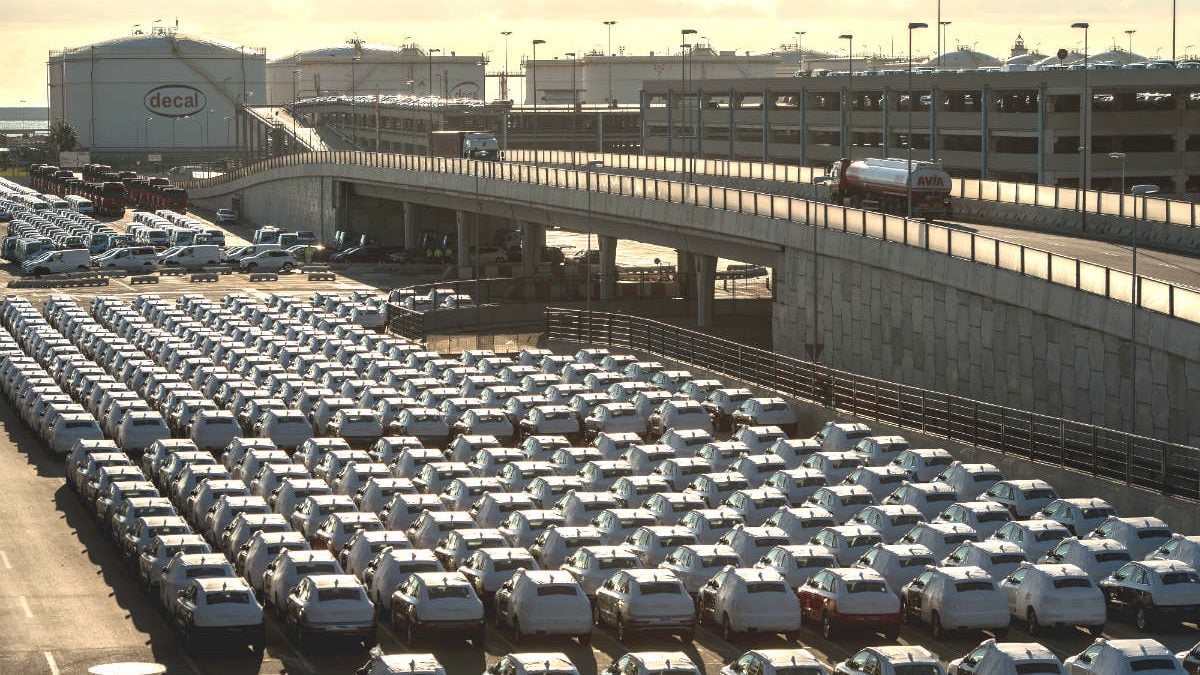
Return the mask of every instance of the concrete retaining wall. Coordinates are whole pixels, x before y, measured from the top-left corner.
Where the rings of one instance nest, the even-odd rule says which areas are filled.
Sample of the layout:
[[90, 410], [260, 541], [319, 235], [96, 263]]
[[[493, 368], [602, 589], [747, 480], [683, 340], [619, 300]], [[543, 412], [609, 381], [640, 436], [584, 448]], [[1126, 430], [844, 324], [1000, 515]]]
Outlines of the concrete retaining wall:
[[[817, 277], [818, 342], [824, 346], [821, 362], [847, 371], [1122, 430], [1130, 411], [1130, 306], [1035, 279], [945, 256], [830, 231], [820, 231]], [[1137, 316], [1137, 433], [1196, 446], [1200, 439], [1200, 331], [1192, 324], [1143, 310]], [[812, 333], [812, 254], [804, 247], [788, 247], [778, 285], [773, 327], [776, 349], [801, 357]]]

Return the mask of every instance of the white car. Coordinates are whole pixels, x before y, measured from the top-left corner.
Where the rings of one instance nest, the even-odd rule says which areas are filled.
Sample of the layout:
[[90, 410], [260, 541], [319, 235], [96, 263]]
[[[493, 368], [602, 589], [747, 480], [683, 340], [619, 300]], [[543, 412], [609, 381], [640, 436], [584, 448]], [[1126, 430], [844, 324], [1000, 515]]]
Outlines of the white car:
[[362, 584], [354, 576], [346, 574], [314, 574], [303, 577], [292, 592], [287, 597], [285, 611], [285, 621], [294, 638], [297, 645], [302, 647], [306, 636], [351, 638], [362, 643], [369, 649], [376, 645], [374, 618], [374, 609]]
[[1147, 560], [1174, 560], [1195, 568], [1200, 567], [1200, 536], [1187, 536], [1180, 534], [1174, 534], [1171, 538], [1146, 557]]
[[955, 460], [935, 477], [934, 481], [949, 484], [957, 493], [960, 501], [972, 501], [981, 499], [984, 492], [997, 482], [1004, 479], [1003, 473], [994, 465], [983, 463], [965, 463]]
[[263, 621], [263, 608], [243, 579], [229, 575], [224, 577], [190, 579], [186, 587], [175, 596], [167, 609], [180, 633], [187, 651], [194, 652], [208, 639], [216, 646], [227, 647], [232, 642], [250, 646], [256, 653], [261, 654], [265, 645], [265, 627]]
[[1107, 577], [1132, 559], [1127, 549], [1118, 542], [1110, 539], [1081, 539], [1070, 537], [1059, 542], [1057, 546], [1036, 562], [1040, 563], [1071, 564], [1081, 568], [1095, 583]]
[[948, 631], [991, 631], [998, 641], [1007, 637], [1010, 620], [1004, 594], [998, 588], [987, 572], [980, 568], [971, 566], [928, 568], [900, 590], [901, 611], [903, 619], [919, 621], [929, 625], [935, 641], [943, 639]]
[[217, 209], [215, 213], [215, 221], [218, 223], [237, 223], [238, 218], [235, 212], [231, 209]]
[[948, 669], [949, 675], [1016, 675], [1020, 673], [1036, 673], [1048, 675], [1060, 675], [1064, 673], [1062, 663], [1052, 651], [1039, 643], [1009, 643], [988, 639], [962, 657], [949, 662]]
[[956, 503], [945, 508], [932, 522], [947, 523], [958, 523], [966, 525], [974, 529], [980, 538], [988, 538], [1012, 519], [1011, 513], [1002, 505], [991, 501], [969, 501]]
[[842, 452], [851, 450], [859, 441], [872, 435], [871, 429], [864, 424], [858, 423], [846, 423], [828, 422], [811, 438], [821, 444], [824, 451]]
[[930, 550], [923, 545], [907, 544], [881, 544], [873, 547], [865, 553], [854, 563], [854, 567], [872, 569], [883, 577], [891, 588], [901, 588], [930, 566], [936, 565], [936, 560]]
[[834, 672], [838, 675], [946, 675], [937, 657], [924, 647], [912, 645], [903, 646], [889, 645], [864, 648], [845, 661], [836, 665]]
[[268, 608], [278, 608], [281, 612], [286, 605], [286, 598], [304, 576], [314, 574], [343, 574], [340, 565], [328, 551], [311, 551], [282, 549], [268, 565], [263, 575], [263, 589], [264, 605]]
[[738, 489], [731, 494], [718, 506], [730, 509], [738, 514], [746, 525], [755, 526], [761, 526], [773, 514], [782, 508], [788, 508], [790, 504], [782, 493], [772, 488], [756, 488], [754, 489]]
[[1051, 520], [1016, 520], [1005, 524], [992, 535], [991, 539], [1012, 543], [1019, 546], [1023, 549], [1030, 560], [1036, 560], [1057, 546], [1059, 542], [1071, 535], [1063, 525]]
[[[792, 507], [804, 504], [819, 489], [828, 485], [828, 481], [822, 472], [812, 469], [799, 467], [791, 469], [777, 471], [766, 479], [763, 485], [781, 492]], [[855, 471], [863, 471], [866, 469], [859, 469]]]
[[568, 572], [561, 571], [521, 569], [500, 587], [495, 596], [495, 620], [498, 628], [510, 629], [513, 644], [518, 645], [527, 637], [564, 636], [575, 637], [583, 646], [590, 643], [592, 628], [590, 603], [582, 588]]
[[870, 436], [859, 440], [852, 450], [864, 460], [864, 466], [875, 467], [880, 467], [888, 465], [901, 453], [910, 447], [909, 442], [901, 436]]
[[1001, 503], [1013, 514], [1014, 518], [1031, 518], [1060, 496], [1048, 482], [1038, 479], [1030, 480], [1002, 480], [994, 484], [985, 492], [981, 498]]
[[687, 643], [695, 638], [696, 607], [680, 580], [671, 571], [663, 570], [638, 569], [617, 571], [602, 585], [595, 595], [594, 610], [598, 625], [615, 627], [618, 642], [625, 644], [635, 635], [639, 636], [654, 632], [662, 632], [679, 636]]
[[824, 508], [803, 506], [777, 510], [775, 514], [768, 518], [764, 525], [780, 529], [793, 541], [807, 542], [821, 529], [839, 524], [832, 514]]
[[1134, 672], [1151, 673], [1158, 675], [1174, 674], [1185, 675], [1185, 671], [1176, 655], [1159, 642], [1150, 638], [1128, 639], [1114, 639], [1098, 638], [1080, 653], [1064, 660], [1064, 667], [1068, 675], [1123, 675]]
[[282, 249], [269, 249], [244, 257], [238, 257], [236, 261], [240, 269], [249, 272], [288, 272], [296, 266], [296, 259], [292, 253]]
[[880, 533], [874, 528], [867, 525], [848, 525], [827, 527], [820, 530], [808, 542], [813, 545], [823, 546], [833, 552], [840, 566], [848, 567], [858, 560], [864, 553], [875, 545], [884, 543]]
[[915, 482], [931, 482], [940, 474], [954, 461], [952, 456], [944, 449], [935, 448], [931, 449], [909, 449], [902, 452], [890, 463], [907, 471], [911, 480]]
[[641, 563], [633, 552], [624, 546], [583, 546], [573, 552], [560, 567], [560, 570], [570, 573], [584, 590], [585, 594], [592, 598], [602, 583], [618, 570], [640, 568]]
[[1143, 632], [1156, 630], [1158, 626], [1171, 626], [1183, 621], [1195, 621], [1200, 614], [1200, 576], [1194, 568], [1175, 561], [1145, 560], [1129, 562], [1099, 583], [1107, 602], [1110, 615], [1119, 615], [1131, 618], [1136, 627]]
[[1105, 597], [1103, 593], [1081, 568], [1068, 564], [1038, 564], [1024, 563], [1002, 581], [1000, 587], [1006, 597], [1008, 610], [1014, 620], [1023, 623], [1029, 635], [1036, 637], [1052, 627], [1075, 626], [1084, 627], [1097, 637], [1102, 633], [1106, 617]]
[[980, 540], [977, 534], [971, 527], [957, 523], [923, 523], [917, 525], [905, 535], [898, 540], [898, 544], [918, 544], [927, 547], [937, 559], [941, 559], [948, 555], [954, 548], [968, 540]]
[[876, 504], [875, 499], [866, 489], [859, 486], [841, 485], [834, 485], [817, 489], [806, 503], [806, 506], [821, 508], [829, 512], [839, 522], [846, 522], [850, 520], [867, 506]]
[[383, 549], [363, 570], [362, 578], [368, 589], [368, 594], [380, 616], [388, 616], [391, 608], [392, 594], [409, 575], [420, 572], [441, 572], [446, 571], [431, 550], [397, 547]]
[[915, 507], [908, 505], [872, 505], [864, 508], [848, 521], [847, 525], [859, 525], [873, 527], [880, 535], [884, 543], [893, 543], [912, 529], [912, 527], [924, 520], [921, 514]]
[[406, 642], [410, 645], [415, 645], [419, 634], [433, 631], [458, 633], [469, 637], [476, 647], [482, 647], [484, 635], [484, 608], [482, 602], [467, 579], [460, 574], [447, 572], [419, 572], [412, 574], [400, 584], [392, 596], [390, 620], [392, 626], [403, 629]]
[[250, 584], [260, 594], [264, 589], [263, 582], [264, 574], [267, 567], [284, 548], [293, 551], [310, 551], [310, 545], [298, 532], [287, 532], [271, 533], [259, 532], [254, 534], [235, 555], [235, 568]]
[[707, 621], [719, 627], [725, 640], [732, 641], [741, 633], [793, 633], [799, 630], [802, 622], [799, 601], [784, 576], [771, 568], [736, 568], [731, 566], [722, 570], [701, 587], [697, 595], [698, 622], [702, 624]]
[[167, 563], [159, 575], [159, 597], [164, 609], [171, 610], [178, 595], [189, 583], [191, 579], [235, 577], [236, 573], [233, 565], [220, 554], [212, 553], [186, 554], [178, 551]]
[[364, 574], [367, 567], [385, 548], [394, 550], [411, 548], [411, 544], [404, 532], [396, 530], [378, 530], [374, 531], [358, 530], [349, 539], [337, 554], [338, 559], [346, 573], [355, 575], [359, 580], [364, 580]]
[[601, 671], [600, 675], [701, 675], [701, 671], [684, 652], [677, 651], [671, 652], [660, 652], [633, 652], [627, 653], [614, 660], [608, 667]]
[[1140, 560], [1151, 554], [1170, 540], [1173, 534], [1165, 522], [1155, 517], [1129, 517], [1123, 518], [1114, 516], [1107, 519], [1085, 537], [1090, 539], [1103, 538], [1112, 539], [1125, 546], [1134, 560]]
[[1035, 518], [1044, 518], [1054, 520], [1064, 525], [1075, 536], [1082, 537], [1090, 534], [1093, 530], [1110, 517], [1118, 515], [1115, 509], [1104, 500], [1097, 498], [1061, 498], [1053, 501], [1034, 515]]
[[1013, 543], [994, 540], [985, 540], [980, 542], [968, 541], [960, 545], [942, 560], [941, 565], [947, 567], [968, 566], [979, 567], [989, 574], [993, 580], [999, 581], [1007, 576], [1023, 563], [1030, 562], [1023, 549]]
[[720, 675], [828, 675], [829, 671], [809, 650], [802, 648], [789, 648], [787, 649], [756, 649], [746, 652], [721, 669]]
[[580, 675], [578, 670], [572, 661], [565, 654], [554, 652], [541, 653], [535, 652], [528, 653], [509, 653], [502, 656], [498, 662], [488, 667], [483, 675], [540, 675], [544, 673], [551, 673], [565, 675]]
[[718, 545], [688, 544], [676, 548], [658, 567], [672, 571], [683, 583], [688, 592], [694, 595], [720, 571], [728, 567], [740, 567], [740, 560], [735, 551], [728, 546]]

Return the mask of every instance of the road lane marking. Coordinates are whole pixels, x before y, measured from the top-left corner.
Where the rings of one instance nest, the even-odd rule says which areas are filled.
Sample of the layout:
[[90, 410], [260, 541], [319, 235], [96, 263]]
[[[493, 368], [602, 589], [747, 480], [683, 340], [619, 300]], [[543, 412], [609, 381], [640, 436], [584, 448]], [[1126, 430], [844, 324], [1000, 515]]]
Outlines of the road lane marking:
[[47, 663], [51, 675], [60, 675], [60, 671], [54, 657], [50, 651], [44, 651], [43, 654]]
[[21, 606], [26, 618], [30, 619], [35, 618], [32, 611], [25, 596], [19, 596], [19, 603]]
[[0, 562], [2, 562], [5, 569], [13, 569], [13, 568], [5, 551], [0, 550]]

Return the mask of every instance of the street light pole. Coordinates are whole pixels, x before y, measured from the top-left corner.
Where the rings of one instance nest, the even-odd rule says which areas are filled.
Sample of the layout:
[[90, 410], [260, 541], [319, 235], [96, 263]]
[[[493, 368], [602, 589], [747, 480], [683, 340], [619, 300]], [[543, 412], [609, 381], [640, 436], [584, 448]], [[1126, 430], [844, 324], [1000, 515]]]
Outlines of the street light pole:
[[[432, 48], [427, 51], [428, 70], [427, 91], [429, 97], [433, 98], [433, 77], [432, 62], [434, 53], [439, 53], [441, 50], [437, 48]], [[433, 132], [434, 117], [433, 106], [433, 102], [430, 100], [427, 133], [427, 155], [432, 158]]]
[[937, 0], [937, 14], [936, 18], [938, 26], [936, 52], [936, 64], [937, 70], [941, 70], [941, 58], [943, 50], [941, 26], [942, 22], [942, 4], [941, 0]]
[[953, 23], [950, 21], [939, 21], [939, 25], [938, 30], [940, 35], [939, 38], [939, 45], [941, 45], [938, 56], [939, 70], [941, 61], [942, 51], [948, 50], [948, 26]]
[[804, 69], [804, 58], [802, 46], [802, 41], [803, 37], [806, 33], [806, 31], [794, 31], [794, 34], [797, 38], [797, 50], [799, 57], [799, 69], [802, 73]]
[[352, 120], [351, 129], [352, 134], [351, 138], [354, 149], [358, 149], [357, 127], [358, 123], [356, 109], [356, 65], [360, 58], [358, 55], [351, 58], [351, 100], [350, 104]]
[[1125, 191], [1126, 161], [1126, 153], [1122, 152], [1113, 152], [1108, 155], [1109, 158], [1121, 162], [1121, 180], [1119, 192], [1120, 194], [1124, 195]]
[[1081, 115], [1080, 146], [1080, 187], [1081, 229], [1086, 232], [1088, 211], [1087, 204], [1087, 193], [1090, 186], [1088, 178], [1088, 161], [1091, 151], [1089, 119], [1091, 106], [1091, 97], [1088, 90], [1088, 39], [1090, 23], [1086, 22], [1078, 22], [1071, 24], [1072, 28], [1084, 30], [1084, 67], [1082, 73], [1082, 89], [1080, 97]]
[[509, 41], [512, 31], [503, 31], [500, 33], [504, 36], [505, 44], [505, 59], [504, 72], [501, 78], [501, 100], [509, 100], [508, 93], [509, 59]]
[[[1130, 370], [1130, 399], [1129, 426], [1130, 432], [1136, 433], [1137, 406], [1136, 393], [1137, 351], [1137, 320], [1140, 303], [1140, 295], [1141, 286], [1137, 274], [1137, 255], [1138, 233], [1136, 214], [1131, 225], [1131, 248], [1132, 258], [1131, 281], [1131, 328], [1130, 351], [1131, 355]], [[1151, 184], [1140, 184], [1132, 187], [1131, 192], [1134, 196], [1134, 207], [1136, 211], [1137, 195], [1142, 196], [1142, 221], [1146, 222], [1148, 196], [1159, 192], [1158, 186]]]
[[908, 27], [908, 93], [907, 106], [908, 128], [906, 144], [907, 150], [906, 202], [906, 217], [912, 219], [912, 204], [913, 195], [912, 190], [912, 148], [913, 126], [913, 63], [912, 50], [913, 30], [927, 28], [928, 24], [920, 22], [909, 22]]
[[603, 160], [591, 160], [586, 163], [587, 213], [587, 244], [585, 258], [585, 308], [588, 319], [589, 341], [590, 343], [591, 320], [592, 316], [591, 303], [592, 292], [591, 270], [592, 232], [593, 228], [592, 219], [592, 191], [591, 187], [593, 170], [604, 165]]
[[[694, 35], [698, 32], [694, 29], [681, 29], [681, 87], [680, 94], [678, 99], [680, 103], [680, 114], [681, 128], [688, 129], [687, 113], [689, 109], [685, 102], [685, 96], [688, 84], [687, 79], [687, 56], [689, 46], [687, 40], [687, 35]], [[684, 158], [688, 157], [691, 153], [691, 141], [685, 151]]]
[[1128, 41], [1127, 56], [1126, 63], [1131, 63], [1133, 59], [1132, 58], [1132, 37], [1136, 30], [1126, 30], [1123, 32], [1127, 35]]
[[616, 102], [613, 96], [613, 68], [612, 59], [613, 55], [612, 50], [612, 27], [618, 23], [615, 20], [603, 21], [607, 28], [608, 40], [607, 58], [608, 56], [608, 103], [610, 107], [616, 107]]
[[843, 34], [838, 37], [848, 41], [848, 55], [849, 73], [847, 89], [847, 97], [841, 102], [846, 121], [842, 143], [846, 151], [844, 157], [853, 160], [853, 133], [852, 129], [853, 97], [853, 34]]
[[540, 121], [537, 112], [538, 101], [536, 71], [536, 52], [538, 44], [545, 44], [546, 40], [536, 39], [532, 41], [532, 59], [528, 64], [531, 69], [532, 81], [532, 90], [534, 118], [534, 141], [533, 145], [534, 157], [534, 164], [537, 165], [540, 156], [539, 151], [539, 133]]

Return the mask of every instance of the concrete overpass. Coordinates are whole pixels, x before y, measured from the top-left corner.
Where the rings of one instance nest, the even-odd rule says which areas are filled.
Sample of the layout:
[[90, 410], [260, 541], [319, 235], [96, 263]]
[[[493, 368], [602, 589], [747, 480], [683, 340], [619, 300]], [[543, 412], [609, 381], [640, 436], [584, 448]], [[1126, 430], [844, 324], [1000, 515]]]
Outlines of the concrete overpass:
[[1132, 429], [1145, 435], [1194, 445], [1200, 438], [1200, 348], [1200, 291], [1139, 277], [1137, 310], [1133, 311], [1134, 278], [1126, 272], [948, 227], [785, 196], [706, 185], [577, 169], [368, 153], [312, 153], [278, 158], [190, 185], [193, 201], [215, 209], [237, 202], [246, 220], [318, 228], [327, 242], [356, 217], [380, 231], [403, 231], [406, 242], [417, 235], [419, 209], [440, 209], [453, 214], [462, 268], [472, 241], [478, 241], [481, 217], [521, 223], [528, 251], [535, 251], [546, 226], [599, 234], [602, 278], [612, 280], [617, 242], [623, 238], [674, 247], [697, 284], [697, 321], [704, 326], [710, 319], [716, 256], [769, 266], [775, 269], [774, 337], [777, 351], [815, 358], [833, 367], [1106, 426]]

